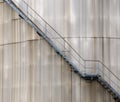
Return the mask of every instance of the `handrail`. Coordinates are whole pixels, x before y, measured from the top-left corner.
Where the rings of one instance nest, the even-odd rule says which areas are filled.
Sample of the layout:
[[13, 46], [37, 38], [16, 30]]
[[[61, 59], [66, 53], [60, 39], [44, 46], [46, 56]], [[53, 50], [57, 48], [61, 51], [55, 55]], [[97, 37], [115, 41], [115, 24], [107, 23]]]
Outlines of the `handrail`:
[[[25, 1], [23, 2], [25, 3], [27, 7], [29, 7], [29, 9], [33, 11], [39, 18], [40, 16], [40, 20], [41, 18], [44, 22], [46, 24], [60, 37], [65, 43], [66, 45], [67, 43], [67, 47], [68, 45], [71, 49], [71, 50], [75, 52], [75, 54], [78, 54], [76, 55], [80, 57], [78, 58], [81, 58], [81, 61], [82, 59], [84, 63], [85, 61], [83, 58], [84, 57], [81, 57], [75, 49], [62, 37], [59, 33], [46, 22], [39, 14], [35, 11], [26, 3], [25, 2]], [[15, 0], [14, 0], [9, 0], [14, 2], [17, 3], [19, 2]], [[24, 6], [20, 5], [19, 4], [20, 8], [24, 8], [22, 7]], [[34, 17], [29, 14], [29, 16], [30, 16], [35, 19], [35, 17]], [[39, 23], [40, 27], [42, 25], [38, 22], [36, 23]], [[28, 15], [28, 10], [27, 13]], [[46, 31], [48, 32], [47, 29]], [[22, 0], [20, 0], [22, 1], [24, 0]], [[18, 5], [17, 4], [17, 6], [18, 6]], [[75, 60], [75, 57], [74, 58]], [[80, 62], [79, 61], [79, 63], [80, 63]], [[83, 65], [82, 64], [82, 66], [83, 66]]]
[[[65, 38], [60, 35], [62, 34], [60, 34], [49, 24], [37, 13], [34, 9], [23, 0], [20, 1], [22, 1], [32, 10], [36, 13], [34, 14], [37, 14], [47, 25], [59, 35], [71, 48], [78, 54], [81, 59], [85, 61], [85, 60], [73, 47], [64, 39]], [[15, 0], [11, 0], [13, 1]]]
[[120, 78], [115, 75], [116, 74], [112, 72], [102, 61], [98, 60], [85, 60], [85, 61], [98, 62], [102, 65], [110, 72], [119, 80], [120, 80]]
[[[22, 1], [31, 9], [40, 17], [43, 21], [55, 31], [65, 42], [67, 42], [68, 45], [78, 54], [81, 59], [87, 62], [87, 61], [91, 62], [95, 61], [93, 62], [99, 62], [101, 64], [113, 74], [116, 78], [120, 80], [120, 78], [119, 78], [106, 66], [102, 61], [98, 60], [85, 60], [73, 47], [64, 39], [65, 38], [60, 35], [62, 34], [60, 34], [48, 23], [44, 20], [45, 19], [41, 17], [28, 3], [25, 2], [27, 1], [21, 0]], [[15, 0], [11, 0], [13, 1]], [[102, 36], [102, 38], [103, 38], [103, 37]]]
[[[46, 26], [47, 24], [47, 27], [51, 27], [49, 28], [55, 32], [54, 36], [56, 33], [58, 37], [59, 35], [60, 39], [61, 39], [65, 42], [64, 43], [68, 45], [71, 49], [84, 63], [84, 64], [90, 62], [92, 62], [100, 64], [104, 67], [106, 67], [103, 69], [105, 69], [110, 72], [108, 73], [111, 74], [120, 82], [120, 78], [119, 78], [105, 65], [102, 61], [98, 60], [86, 60], [72, 47], [59, 33], [50, 25], [39, 15], [36, 11], [27, 4], [24, 0], [19, 0], [23, 2], [24, 2], [26, 6], [36, 14], [37, 17], [38, 15], [39, 19], [43, 20], [41, 21], [45, 23]], [[99, 71], [101, 72], [106, 76], [116, 85], [119, 87], [120, 87], [120, 86], [119, 86], [109, 78], [105, 72], [102, 72], [104, 71], [100, 69]], [[47, 32], [47, 33], [51, 34], [52, 33], [48, 31], [48, 28], [45, 28], [42, 24], [42, 28], [44, 28]], [[31, 16], [34, 20], [38, 20], [37, 19], [29, 14], [29, 12], [28, 10], [27, 12], [23, 11], [28, 14], [30, 15], [28, 16]], [[74, 59], [75, 60], [78, 62], [79, 61], [75, 58], [77, 57], [73, 57], [75, 56], [71, 54], [73, 53], [68, 53], [72, 55], [69, 55], [71, 57], [72, 56]], [[19, 3], [15, 0], [9, 0], [17, 3]], [[40, 22], [38, 22], [36, 23], [40, 25], [38, 26], [41, 26]], [[86, 68], [87, 68], [86, 65], [82, 65]], [[18, 5], [21, 7], [22, 9], [22, 5]], [[60, 44], [62, 43], [58, 43], [59, 41], [56, 43]], [[99, 74], [101, 73], [96, 73]], [[79, 63], [80, 65], [80, 62]]]

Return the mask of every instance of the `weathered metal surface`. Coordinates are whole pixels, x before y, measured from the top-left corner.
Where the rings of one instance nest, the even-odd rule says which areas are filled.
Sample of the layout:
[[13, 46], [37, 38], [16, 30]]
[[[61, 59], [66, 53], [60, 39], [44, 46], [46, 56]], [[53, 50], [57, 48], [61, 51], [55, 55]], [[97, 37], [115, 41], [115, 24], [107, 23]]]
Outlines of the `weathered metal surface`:
[[[80, 46], [80, 49], [79, 50], [82, 55], [87, 56], [85, 57], [87, 59], [88, 57], [90, 57], [90, 59], [102, 59], [107, 65], [112, 66], [108, 68], [111, 68], [113, 71], [116, 71], [119, 74], [119, 40], [111, 39], [104, 38], [104, 40], [102, 40], [102, 38], [89, 38], [89, 36], [84, 38], [66, 38], [66, 39], [69, 39], [69, 40], [71, 43], [74, 43], [76, 49], [78, 49], [78, 46]], [[2, 27], [2, 29], [0, 30], [1, 34], [0, 36], [4, 38], [0, 41], [5, 44], [11, 43], [16, 41], [21, 42], [23, 39], [24, 41], [35, 38], [33, 33], [35, 32], [23, 20], [20, 19], [18, 19], [18, 16], [8, 7], [5, 4], [0, 4], [0, 12], [4, 12], [0, 14], [4, 14], [0, 16], [2, 19], [0, 19], [0, 25], [3, 25], [4, 24], [4, 26], [2, 26], [0, 28]], [[76, 87], [73, 88], [77, 90], [72, 90], [74, 93], [80, 93], [76, 95], [80, 95], [81, 98], [78, 97], [78, 96], [73, 95], [74, 96], [73, 99], [75, 99], [80, 102], [80, 100], [85, 102], [86, 101], [87, 102], [91, 101], [92, 102], [106, 101], [110, 102], [110, 100], [111, 100], [111, 102], [115, 102], [113, 100], [109, 98], [109, 95], [108, 94], [103, 94], [104, 93], [104, 90], [100, 86], [96, 85], [95, 88], [91, 89], [92, 85], [81, 80], [74, 75], [74, 77], [72, 77], [76, 79], [76, 83], [75, 84], [78, 87], [78, 89], [81, 89], [82, 91], [79, 91]], [[12, 52], [14, 51], [9, 52], [7, 47], [1, 47], [1, 59], [2, 59], [2, 61], [0, 62], [5, 63], [4, 65], [1, 64], [2, 67], [1, 67], [2, 69], [7, 68], [7, 67], [4, 67], [8, 62], [11, 63], [15, 61], [10, 61], [6, 59], [11, 59], [14, 58], [15, 55], [17, 58], [16, 59], [19, 58], [19, 61], [17, 63], [19, 63], [19, 64], [16, 64], [16, 68], [18, 68], [18, 66], [21, 65], [25, 66], [26, 68], [25, 61], [28, 61], [28, 65], [31, 65], [29, 61], [29, 57], [28, 57], [28, 60], [23, 60], [24, 63], [21, 63], [22, 62], [21, 59], [27, 59], [27, 55], [25, 54], [25, 51], [27, 54], [30, 51], [24, 48], [25, 44], [23, 43], [23, 45], [20, 43], [20, 47], [19, 46], [15, 46], [17, 52], [14, 56], [12, 56]], [[23, 82], [24, 84], [19, 84], [19, 81], [18, 84], [19, 86], [18, 86], [19, 88], [14, 89], [15, 90], [15, 92], [12, 91], [13, 92], [13, 95], [15, 94], [16, 98], [15, 99], [13, 97], [12, 102], [14, 102], [14, 100], [17, 100], [15, 102], [17, 102], [18, 100], [24, 100], [24, 102], [26, 101], [32, 100], [34, 102], [37, 101], [37, 98], [40, 99], [40, 97], [38, 96], [34, 95], [38, 93], [42, 93], [42, 96], [44, 96], [47, 93], [48, 96], [54, 97], [50, 94], [51, 93], [51, 91], [44, 93], [43, 92], [45, 92], [45, 89], [42, 89], [43, 90], [43, 92], [38, 91], [40, 88], [38, 88], [38, 90], [35, 90], [35, 88], [32, 87], [30, 94], [31, 93], [30, 95], [29, 94], [24, 96], [25, 93], [27, 92], [28, 88], [26, 87], [25, 86], [29, 85], [27, 84], [28, 82], [31, 83], [31, 81], [30, 82], [28, 81], [26, 83]], [[69, 95], [65, 97], [65, 96], [63, 96], [65, 93], [62, 91], [63, 94], [61, 95], [61, 91], [60, 91], [60, 88], [59, 91], [55, 91], [56, 95], [58, 92], [60, 92], [58, 96], [60, 95], [61, 99], [66, 102], [69, 101], [69, 98], [70, 98], [72, 93], [69, 93], [69, 90], [71, 90], [71, 87], [70, 87], [66, 89], [67, 84], [64, 84], [64, 86], [63, 86], [65, 90], [63, 91], [68, 92], [67, 94]], [[2, 89], [1, 94], [2, 94], [1, 97], [4, 96], [4, 98], [0, 98], [3, 99], [1, 102], [8, 102], [8, 100], [5, 99], [6, 97], [9, 97], [10, 94], [10, 91], [7, 91], [7, 89], [6, 89], [6, 92], [5, 89]], [[112, 11], [113, 9], [111, 9], [115, 7], [115, 9], [119, 6], [116, 0], [114, 2], [113, 0], [110, 1], [111, 11], [112, 13], [116, 14], [116, 10], [115, 10], [115, 12]], [[67, 33], [61, 33], [61, 34], [66, 34], [66, 36], [71, 36], [69, 34], [73, 35], [73, 37], [74, 37], [75, 33], [76, 35], [80, 32], [76, 33], [76, 30], [74, 30], [74, 33], [72, 32], [73, 30], [63, 28], [63, 29], [66, 29], [66, 31]], [[60, 32], [62, 32], [62, 29], [59, 29], [59, 27], [56, 26], [57, 24], [60, 24], [61, 27], [65, 22], [58, 21], [58, 19], [56, 19], [57, 24], [55, 25], [53, 19], [49, 20], [49, 22], [52, 22], [52, 25], [57, 27], [57, 29], [61, 30]], [[36, 8], [40, 8], [39, 4], [44, 4], [45, 5], [44, 8], [46, 5], [45, 3], [39, 3], [39, 2], [49, 2], [44, 0], [44, 1], [29, 1], [29, 2], [32, 2], [31, 4], [34, 6], [34, 5], [38, 5]], [[70, 80], [71, 73], [67, 70], [64, 73], [68, 73], [69, 76], [67, 80], [67, 75], [65, 74], [66, 75], [66, 79], [63, 78], [64, 82], [66, 82], [69, 79]], [[2, 80], [0, 81], [5, 82], [5, 78], [6, 76], [2, 76], [7, 74], [7, 69], [4, 70], [5, 73], [3, 73], [1, 75]], [[72, 1], [65, 1], [67, 6], [68, 5], [67, 7], [65, 6], [67, 8], [69, 12], [69, 4], [76, 5], [75, 3], [68, 3]], [[22, 70], [15, 69], [18, 70], [18, 71], [12, 73], [16, 74], [17, 77], [19, 76], [20, 73], [22, 73], [23, 71]], [[26, 74], [29, 73], [31, 75], [31, 77], [35, 77], [35, 79], [33, 79], [33, 81], [37, 80], [36, 78], [39, 78], [34, 76], [34, 75], [32, 76], [32, 74], [31, 73], [29, 73], [29, 70], [24, 72]], [[78, 3], [79, 6], [79, 4], [82, 5], [82, 2], [83, 4], [86, 5], [87, 1], [85, 2], [83, 0], [77, 1], [76, 2], [80, 2], [80, 3]], [[51, 55], [52, 53], [50, 51], [47, 52], [43, 47], [43, 52], [45, 52], [49, 53], [48, 56], [51, 56], [50, 58], [51, 59], [52, 56]], [[18, 53], [22, 53], [17, 49], [17, 47], [21, 49], [23, 56], [22, 58], [20, 58], [20, 54], [18, 54]], [[113, 20], [112, 17], [109, 18], [111, 19], [111, 24], [110, 25], [113, 26], [113, 31], [116, 27], [113, 26], [114, 25], [112, 21]], [[64, 20], [64, 17], [63, 17], [63, 21], [65, 21], [68, 22], [68, 24], [65, 25], [69, 28], [69, 22], [72, 22], [69, 20]], [[59, 5], [59, 8], [61, 7], [60, 4], [62, 5], [64, 3], [64, 1], [61, 1], [62, 3], [58, 3], [57, 2], [53, 5], [58, 4]], [[73, 39], [79, 39], [77, 41], [82, 43], [78, 43], [79, 45], [76, 45], [76, 42], [73, 42], [74, 40]], [[110, 33], [109, 34], [107, 33], [103, 35], [105, 35], [108, 34], [113, 35], [114, 36], [114, 34], [119, 36], [119, 33], [117, 34], [117, 33], [111, 34]], [[91, 90], [92, 90], [93, 94], [91, 96], [93, 96], [93, 98], [91, 99], [90, 94], [87, 93], [91, 93]], [[98, 34], [98, 33], [94, 32], [91, 35], [93, 35], [93, 37]], [[93, 4], [96, 3], [98, 5], [99, 4], [99, 0], [98, 3], [95, 1], [94, 0], [92, 2]], [[75, 24], [73, 27], [76, 28], [76, 26], [75, 25], [77, 25], [77, 27], [80, 27], [76, 23], [72, 23]], [[0, 84], [3, 86], [3, 85], [6, 85], [7, 86], [7, 83], [3, 83]], [[57, 14], [60, 9], [56, 11], [56, 18], [57, 18]], [[47, 47], [49, 48], [49, 50], [53, 50], [46, 44]], [[12, 68], [11, 66], [14, 66], [14, 63], [10, 65], [8, 67], [11, 67]], [[34, 53], [32, 51], [29, 56], [31, 56], [31, 53], [33, 53], [33, 56], [36, 51]], [[47, 83], [42, 85], [43, 87], [48, 84]], [[89, 50], [89, 54], [86, 54], [87, 53], [87, 49]], [[32, 96], [31, 99], [29, 98], [30, 95], [33, 94]], [[7, 23], [10, 23], [11, 26], [8, 26]], [[55, 62], [53, 61], [54, 64], [53, 65], [58, 65], [54, 63], [57, 63], [57, 62]], [[51, 86], [48, 86], [48, 88], [55, 85], [53, 84]], [[13, 79], [11, 79], [9, 78], [9, 81], [12, 81]], [[23, 79], [25, 79], [26, 76], [23, 76]], [[19, 87], [23, 86], [24, 88], [23, 89]], [[42, 97], [44, 101], [45, 100], [45, 97]], [[33, 44], [33, 48], [35, 47], [35, 44]], [[35, 73], [37, 70], [36, 70], [33, 68]], [[9, 58], [8, 58], [8, 55], [10, 53], [10, 55]], [[5, 59], [3, 60], [4, 56], [6, 56]], [[100, 93], [97, 93], [98, 90], [100, 91]], [[24, 89], [26, 89], [25, 93], [24, 93]], [[115, 4], [118, 5], [118, 6], [114, 6]], [[96, 8], [99, 7], [97, 6], [95, 4]], [[44, 58], [44, 55], [42, 53], [40, 55], [43, 55]], [[94, 95], [98, 96], [95, 98]], [[47, 14], [48, 12], [43, 12]], [[85, 33], [80, 33], [80, 35]], [[118, 48], [118, 50], [115, 50], [116, 48]], [[12, 19], [15, 19], [15, 20], [12, 21]], [[96, 31], [99, 27], [98, 28], [96, 27]], [[46, 60], [48, 59], [45, 56]], [[49, 61], [46, 61], [47, 64]], [[68, 82], [68, 83], [71, 83], [71, 81]], [[87, 89], [84, 88], [84, 87], [87, 87]], [[45, 18], [50, 19], [48, 17]], [[14, 22], [11, 24], [10, 22]], [[10, 35], [8, 35], [8, 31]], [[99, 35], [101, 35], [99, 31]], [[40, 44], [41, 46], [45, 46]], [[14, 71], [14, 69], [10, 69]], [[42, 77], [44, 81], [44, 77]], [[21, 96], [19, 97], [19, 93]], [[59, 64], [61, 61], [58, 62]], [[52, 2], [55, 2], [55, 1], [52, 1]], [[100, 6], [102, 3], [100, 3]], [[63, 23], [63, 24], [60, 24], [60, 23]], [[83, 25], [82, 23], [79, 23]], [[90, 53], [93, 53], [93, 54], [90, 54]], [[55, 54], [55, 56], [58, 56]], [[63, 68], [63, 71], [64, 71], [64, 68]], [[58, 71], [55, 71], [59, 73]], [[12, 74], [9, 75], [12, 76]], [[53, 83], [50, 81], [50, 83]], [[46, 102], [47, 102], [47, 99], [46, 99]], [[98, 23], [99, 26], [100, 24]], [[71, 31], [72, 33], [69, 32]], [[31, 61], [32, 64], [33, 62]], [[81, 84], [78, 83], [80, 82]], [[103, 96], [105, 95], [106, 97]], [[49, 5], [49, 3], [47, 5]], [[114, 5], [112, 5], [113, 3]], [[99, 9], [98, 11], [100, 11]], [[64, 14], [63, 12], [62, 14]], [[79, 15], [79, 13], [77, 13]], [[8, 14], [10, 15], [8, 16]], [[15, 17], [13, 15], [15, 15]], [[98, 20], [96, 22], [98, 22]], [[12, 29], [12, 31], [10, 31]], [[69, 31], [68, 33], [67, 31]], [[90, 42], [92, 42], [91, 44]], [[27, 44], [26, 46], [28, 46]], [[92, 45], [93, 47], [91, 47]], [[4, 48], [5, 50], [3, 50]], [[99, 51], [98, 49], [100, 49]], [[109, 51], [111, 52], [109, 53]], [[12, 56], [11, 58], [10, 56]], [[26, 56], [25, 58], [24, 56]], [[40, 59], [42, 59], [41, 57]], [[117, 65], [116, 67], [115, 65]], [[50, 72], [48, 72], [46, 74]], [[18, 74], [16, 74], [17, 72]], [[108, 74], [110, 76], [109, 73]], [[52, 88], [53, 90], [54, 88]], [[22, 94], [24, 95], [22, 96]], [[64, 97], [63, 99], [62, 97]], [[52, 98], [53, 100], [54, 98]], [[102, 1], [105, 2], [105, 1]], [[32, 3], [35, 2], [35, 3]], [[51, 7], [51, 6], [48, 6]], [[77, 6], [74, 6], [77, 7]], [[39, 12], [39, 9], [38, 9]], [[102, 27], [102, 24], [101, 24]], [[15, 26], [12, 26], [15, 25]], [[44, 67], [44, 64], [43, 64]], [[51, 64], [48, 64], [51, 65]], [[21, 74], [22, 77], [22, 74]], [[23, 93], [20, 93], [23, 92]], [[83, 18], [82, 19], [83, 20]], [[107, 23], [106, 24], [107, 25]], [[84, 29], [84, 27], [83, 28]], [[86, 35], [87, 36], [87, 34]], [[30, 45], [31, 46], [31, 44]], [[60, 69], [59, 70], [60, 71]], [[39, 71], [38, 72], [39, 73]], [[27, 77], [29, 79], [28, 77]], [[17, 79], [16, 80], [17, 81]], [[51, 98], [50, 99], [51, 100]]]

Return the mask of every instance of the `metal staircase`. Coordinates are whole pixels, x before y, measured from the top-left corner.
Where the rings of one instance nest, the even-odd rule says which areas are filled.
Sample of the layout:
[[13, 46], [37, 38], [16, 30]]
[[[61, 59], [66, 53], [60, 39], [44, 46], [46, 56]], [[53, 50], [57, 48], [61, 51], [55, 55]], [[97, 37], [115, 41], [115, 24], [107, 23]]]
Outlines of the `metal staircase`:
[[56, 52], [71, 66], [72, 70], [76, 73], [82, 78], [86, 80], [91, 80], [91, 81], [95, 80], [101, 84], [113, 97], [116, 101], [116, 102], [120, 102], [120, 78], [119, 78], [106, 66], [100, 61], [98, 60], [87, 60], [83, 59], [71, 45], [65, 40], [64, 39], [59, 33], [54, 30], [54, 28], [49, 25], [39, 14], [35, 11], [23, 0], [4, 0], [7, 4], [11, 6], [19, 15], [22, 19], [24, 19], [27, 23], [33, 27], [38, 34], [39, 35], [43, 37], [48, 43], [51, 47], [53, 47]]

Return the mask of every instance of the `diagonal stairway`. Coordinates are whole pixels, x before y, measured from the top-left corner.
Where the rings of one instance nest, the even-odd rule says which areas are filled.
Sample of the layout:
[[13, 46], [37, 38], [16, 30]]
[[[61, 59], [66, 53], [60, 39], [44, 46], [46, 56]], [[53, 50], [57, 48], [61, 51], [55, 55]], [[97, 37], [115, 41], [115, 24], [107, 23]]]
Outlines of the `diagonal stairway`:
[[[94, 81], [94, 80], [101, 84], [113, 97], [116, 101], [116, 102], [120, 102], [120, 86], [116, 83], [119, 82], [120, 82], [120, 79], [112, 72], [100, 61], [94, 60], [84, 60], [76, 51], [64, 38], [51, 27], [45, 20], [24, 1], [23, 0], [19, 0], [21, 1], [19, 3], [18, 0], [3, 0], [16, 11], [22, 19], [24, 19], [28, 24], [34, 28], [34, 29], [38, 34], [38, 35], [43, 37], [48, 43], [56, 52], [57, 53], [71, 66], [72, 70], [82, 78], [86, 80]], [[106, 74], [109, 73], [112, 77], [112, 79]], [[96, 66], [96, 68], [97, 69], [92, 68]], [[104, 68], [104, 71], [101, 69]], [[67, 50], [67, 54], [66, 52]], [[95, 66], [93, 66], [94, 64]]]

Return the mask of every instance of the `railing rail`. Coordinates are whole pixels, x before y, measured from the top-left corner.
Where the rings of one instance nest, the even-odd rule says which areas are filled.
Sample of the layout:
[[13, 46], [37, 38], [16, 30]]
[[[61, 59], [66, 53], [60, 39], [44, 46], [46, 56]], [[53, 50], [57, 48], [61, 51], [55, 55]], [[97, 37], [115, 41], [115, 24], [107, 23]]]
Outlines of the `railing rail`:
[[65, 40], [64, 37], [63, 37], [50, 25], [31, 7], [30, 8], [30, 4], [29, 6], [28, 3], [23, 0], [9, 0], [15, 3], [25, 15], [31, 19], [47, 36], [57, 47], [61, 49], [62, 52], [66, 54], [69, 58], [75, 65], [79, 66], [80, 69], [79, 69], [82, 73], [93, 74], [97, 74], [99, 75], [105, 80], [112, 86], [113, 86], [118, 93], [120, 93], [120, 78], [114, 73], [102, 62], [98, 60], [86, 60], [71, 46], [68, 41]]

